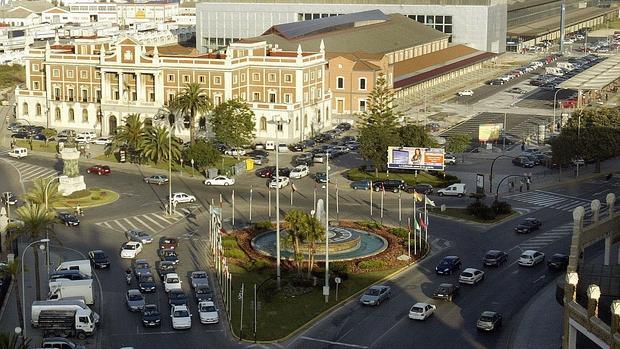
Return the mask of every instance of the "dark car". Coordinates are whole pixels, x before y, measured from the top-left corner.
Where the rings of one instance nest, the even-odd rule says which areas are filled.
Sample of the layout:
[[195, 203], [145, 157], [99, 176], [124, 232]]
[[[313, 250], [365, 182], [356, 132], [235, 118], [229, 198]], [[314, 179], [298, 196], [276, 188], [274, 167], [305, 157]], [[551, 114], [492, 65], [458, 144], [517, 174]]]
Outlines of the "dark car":
[[161, 324], [161, 314], [158, 309], [157, 305], [153, 304], [147, 304], [144, 308], [142, 319], [142, 322], [145, 327], [159, 327]]
[[245, 154], [248, 156], [254, 157], [257, 156], [262, 156], [266, 158], [270, 155], [269, 154], [267, 151], [260, 149], [256, 149]]
[[194, 296], [197, 302], [212, 300], [213, 298], [213, 294], [210, 288], [206, 285], [200, 285], [194, 289]]
[[288, 147], [291, 151], [297, 152], [301, 152], [304, 151], [305, 147], [306, 146], [302, 143], [295, 143], [297, 144], [293, 144]]
[[390, 191], [396, 193], [397, 193], [401, 190], [405, 190], [405, 184], [403, 180], [384, 180], [386, 181], [381, 181], [373, 182], [373, 189], [378, 192], [383, 190], [386, 191]]
[[149, 272], [147, 273], [143, 273], [139, 276], [138, 280], [138, 284], [140, 292], [145, 293], [152, 293], [156, 291], [156, 284], [152, 274]]
[[541, 229], [539, 228], [543, 225], [542, 224], [538, 219], [534, 218], [527, 218], [514, 228], [515, 232], [520, 233], [529, 233], [536, 230]]
[[42, 141], [46, 141], [47, 139], [48, 138], [44, 135], [40, 133], [36, 134], [31, 138], [34, 140]]
[[535, 165], [540, 165], [541, 163], [541, 162], [537, 155], [533, 154], [531, 155], [524, 155], [522, 156], [526, 158], [530, 161]]
[[67, 226], [79, 226], [80, 222], [78, 218], [73, 214], [66, 212], [60, 212], [58, 215], [59, 220], [64, 224]]
[[508, 254], [505, 252], [497, 250], [489, 250], [485, 255], [483, 259], [483, 264], [486, 266], [494, 266], [498, 267], [502, 264], [506, 262], [507, 262]]
[[294, 167], [302, 165], [308, 166], [312, 166], [313, 164], [313, 158], [312, 154], [303, 154], [299, 156], [293, 158], [292, 164]]
[[350, 183], [350, 187], [353, 189], [358, 190], [370, 190], [371, 188], [371, 181], [369, 180], [362, 180], [358, 181], [354, 181]]
[[448, 301], [452, 301], [453, 298], [458, 295], [460, 289], [458, 285], [456, 285], [449, 283], [441, 283], [433, 292], [433, 298], [438, 299], [443, 299]]
[[567, 255], [563, 254], [554, 254], [547, 263], [549, 268], [551, 268], [557, 270], [564, 270], [568, 267], [569, 258]]
[[528, 159], [527, 157], [523, 156], [521, 157], [517, 157], [512, 159], [513, 166], [514, 165], [519, 166], [525, 168], [531, 168], [535, 166], [535, 163]]
[[10, 192], [3, 192], [2, 195], [1, 200], [2, 198], [2, 203], [11, 205], [15, 205], [18, 203], [18, 199], [16, 195], [14, 193]]
[[85, 280], [90, 279], [90, 277], [82, 273], [78, 270], [61, 270], [59, 271], [55, 271], [49, 274], [49, 280], [63, 279], [74, 280]]
[[462, 266], [462, 262], [458, 256], [445, 256], [435, 269], [437, 274], [445, 274], [450, 275], [454, 272], [460, 270]]
[[316, 174], [315, 172], [314, 178], [317, 183], [327, 183], [327, 174], [324, 172], [317, 172]]
[[340, 129], [346, 131], [346, 130], [350, 130], [352, 126], [351, 124], [346, 122], [342, 122], [335, 127], [338, 129]]
[[171, 262], [177, 265], [179, 261], [178, 256], [175, 250], [171, 249], [160, 249], [158, 252], [161, 261], [167, 261]]
[[170, 237], [166, 237], [164, 236], [159, 239], [159, 249], [170, 249], [175, 250], [178, 246], [178, 239]]
[[109, 268], [110, 264], [109, 258], [108, 257], [103, 250], [94, 250], [89, 252], [88, 253], [88, 257], [92, 266], [102, 269], [105, 268]]
[[110, 174], [111, 172], [111, 170], [109, 166], [105, 165], [95, 165], [89, 168], [88, 168], [86, 172], [89, 174], [106, 175]]
[[184, 293], [182, 289], [173, 289], [168, 292], [168, 301], [170, 305], [187, 305], [187, 297], [185, 293]]
[[486, 84], [491, 85], [502, 85], [506, 82], [504, 80], [500, 79], [494, 79], [486, 82], [488, 83]]
[[501, 314], [496, 312], [490, 311], [484, 311], [480, 316], [477, 322], [476, 326], [478, 330], [487, 331], [492, 331], [496, 330], [501, 327], [502, 323], [502, 318]]
[[18, 132], [11, 134], [11, 138], [20, 139], [26, 139], [30, 138], [30, 134], [27, 132]]
[[164, 279], [166, 274], [172, 273], [176, 273], [176, 266], [173, 262], [167, 261], [157, 261], [156, 264], [156, 269], [158, 274], [162, 280]]
[[423, 183], [419, 183], [421, 184], [411, 185], [406, 185], [404, 189], [407, 193], [413, 193], [414, 191], [418, 193], [429, 195], [433, 193], [433, 189], [434, 189], [432, 185]]
[[302, 142], [304, 146], [304, 147], [308, 148], [310, 147], [314, 147], [316, 145], [316, 141], [315, 141], [311, 139], [307, 139]]

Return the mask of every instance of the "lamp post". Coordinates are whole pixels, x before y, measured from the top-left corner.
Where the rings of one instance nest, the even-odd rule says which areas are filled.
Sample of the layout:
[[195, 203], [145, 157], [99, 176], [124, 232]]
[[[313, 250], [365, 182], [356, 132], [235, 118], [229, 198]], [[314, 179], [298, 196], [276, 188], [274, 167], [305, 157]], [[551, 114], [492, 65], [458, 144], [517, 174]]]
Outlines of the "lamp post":
[[276, 126], [276, 143], [275, 147], [276, 155], [276, 167], [275, 172], [276, 186], [276, 248], [277, 252], [276, 261], [276, 270], [277, 286], [279, 290], [281, 286], [281, 259], [280, 236], [280, 216], [279, 189], [280, 185], [279, 168], [279, 135], [280, 129], [284, 123], [288, 123], [291, 121], [289, 119], [281, 116], [274, 116], [272, 121]]
[[[48, 191], [50, 184], [54, 182], [55, 181], [60, 179], [60, 177], [56, 177], [51, 179], [50, 179], [48, 183], [47, 182], [44, 192], [45, 204], [45, 208], [46, 214], [48, 211]], [[49, 248], [49, 242], [48, 235], [46, 232], [46, 239], [47, 237], [48, 241], [46, 244], [46, 267], [48, 278], [48, 282], [49, 280], [50, 263]]]
[[191, 162], [192, 172], [192, 177], [194, 177], [194, 164], [195, 162], [193, 158], [189, 161]]
[[[26, 337], [25, 312], [25, 303], [26, 305], [25, 297], [24, 274], [24, 257], [26, 252], [29, 247], [35, 244], [40, 243], [47, 243], [50, 241], [48, 238], [44, 238], [33, 242], [27, 245], [23, 252], [21, 265], [22, 283], [22, 317], [24, 320], [24, 324], [20, 324], [22, 325], [23, 335], [24, 339]], [[44, 245], [40, 245], [44, 247], [45, 249]]]
[[556, 121], [556, 115], [557, 99], [557, 95], [560, 91], [565, 90], [567, 89], [563, 88], [560, 88], [554, 93], [553, 106], [553, 119], [552, 130], [555, 131]]
[[493, 191], [493, 168], [496, 160], [503, 157], [512, 158], [512, 156], [504, 155], [500, 155], [496, 157], [492, 162], [490, 170], [489, 181], [490, 186], [489, 191], [491, 194]]
[[180, 173], [182, 177], [183, 174], [183, 163], [184, 161], [181, 157], [180, 159], [180, 163], [181, 167], [180, 168]]
[[328, 233], [329, 225], [329, 161], [330, 153], [326, 153], [326, 191], [325, 212], [326, 216], [325, 229], [326, 233], [325, 240], [325, 284], [323, 292], [325, 297], [325, 302], [328, 303], [329, 301], [329, 231]]
[[100, 128], [99, 137], [103, 136], [102, 135], [102, 130], [103, 126], [102, 122], [103, 118], [103, 114], [100, 107], [98, 110], [96, 115], [97, 121], [97, 125], [98, 123]]

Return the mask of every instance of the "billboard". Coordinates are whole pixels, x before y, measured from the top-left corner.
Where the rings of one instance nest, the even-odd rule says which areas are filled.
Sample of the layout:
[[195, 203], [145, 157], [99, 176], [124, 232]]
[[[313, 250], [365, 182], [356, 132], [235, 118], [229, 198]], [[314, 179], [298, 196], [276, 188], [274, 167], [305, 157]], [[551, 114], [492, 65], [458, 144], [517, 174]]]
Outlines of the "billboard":
[[430, 170], [444, 170], [444, 148], [429, 148], [407, 147], [388, 147], [388, 168], [397, 169]]
[[503, 123], [497, 123], [495, 124], [483, 124], [479, 125], [479, 135], [478, 139], [482, 142], [490, 142], [497, 141], [502, 132], [503, 128]]

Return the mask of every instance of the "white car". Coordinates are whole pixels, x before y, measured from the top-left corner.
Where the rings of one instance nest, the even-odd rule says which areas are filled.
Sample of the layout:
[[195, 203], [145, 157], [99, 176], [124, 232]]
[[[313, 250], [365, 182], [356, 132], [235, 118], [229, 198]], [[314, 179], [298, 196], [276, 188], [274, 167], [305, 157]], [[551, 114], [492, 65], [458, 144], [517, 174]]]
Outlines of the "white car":
[[457, 93], [458, 96], [473, 96], [474, 94], [475, 93], [471, 90], [462, 90]]
[[235, 179], [225, 176], [221, 175], [223, 176], [218, 176], [214, 178], [206, 179], [203, 183], [208, 186], [212, 185], [225, 186], [233, 185], [235, 183]]
[[182, 289], [182, 285], [181, 287], [182, 282], [179, 277], [180, 276], [176, 273], [169, 273], [165, 275], [164, 284], [165, 288], [164, 288], [166, 293], [174, 289]]
[[143, 245], [142, 247], [142, 243], [134, 241], [128, 241], [122, 245], [120, 253], [120, 257], [123, 258], [131, 259], [136, 258], [138, 254], [142, 251]]
[[533, 250], [527, 250], [523, 252], [522, 253], [518, 261], [518, 265], [532, 267], [539, 263], [544, 261], [546, 255], [542, 252]]
[[452, 165], [456, 164], [456, 158], [454, 155], [447, 153], [444, 156], [444, 164], [447, 165]]
[[191, 328], [191, 313], [186, 305], [172, 305], [171, 308], [171, 313], [172, 325], [173, 329], [187, 329]]
[[480, 270], [473, 268], [466, 268], [466, 269], [462, 271], [459, 277], [459, 283], [472, 284], [470, 285], [476, 284], [484, 280], [484, 272]]
[[413, 305], [410, 309], [408, 317], [414, 320], [424, 320], [434, 313], [436, 306], [431, 304], [425, 303], [420, 302]]
[[210, 301], [202, 301], [204, 302], [199, 302], [198, 307], [199, 314], [200, 318], [200, 322], [203, 324], [214, 324], [219, 322], [219, 314], [218, 310], [215, 306], [214, 302]]
[[307, 176], [308, 176], [309, 172], [309, 170], [308, 166], [304, 165], [301, 165], [294, 167], [291, 171], [289, 175], [290, 178], [297, 179]]
[[83, 144], [88, 143], [90, 142], [91, 138], [85, 136], [79, 135], [75, 138], [75, 142], [79, 144]]
[[172, 200], [170, 200], [174, 203], [192, 203], [196, 201], [196, 200], [195, 196], [191, 195], [182, 192], [172, 193]]
[[105, 137], [100, 137], [91, 141], [91, 143], [99, 145], [107, 145], [112, 143], [112, 137], [108, 137], [104, 136]]
[[232, 148], [225, 151], [225, 155], [236, 156], [244, 156], [246, 155], [246, 151], [244, 149], [238, 148]]
[[282, 177], [279, 177], [279, 181], [280, 182], [276, 181], [276, 177], [273, 177], [269, 183], [269, 188], [274, 189], [277, 187], [279, 189], [280, 189], [289, 185], [290, 183], [290, 181], [288, 177]]

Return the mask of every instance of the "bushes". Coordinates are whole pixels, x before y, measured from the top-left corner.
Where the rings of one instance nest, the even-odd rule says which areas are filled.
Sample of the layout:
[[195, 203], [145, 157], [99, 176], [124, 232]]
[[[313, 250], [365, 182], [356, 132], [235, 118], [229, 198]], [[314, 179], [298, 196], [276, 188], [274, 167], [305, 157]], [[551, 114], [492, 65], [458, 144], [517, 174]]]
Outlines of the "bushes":
[[230, 248], [232, 249], [228, 249], [224, 250], [224, 256], [226, 257], [238, 259], [245, 259], [246, 257], [245, 253], [241, 250], [237, 248]]
[[66, 197], [68, 199], [79, 199], [88, 197], [91, 194], [89, 190], [88, 189], [84, 189], [73, 193]]
[[398, 237], [403, 239], [407, 239], [409, 234], [408, 230], [403, 228], [395, 227], [396, 228], [391, 228], [390, 231], [392, 234]]
[[377, 229], [381, 227], [381, 224], [375, 221], [367, 220], [359, 222], [360, 225], [366, 228], [371, 229]]
[[384, 268], [386, 265], [385, 261], [379, 260], [365, 260], [358, 263], [358, 267], [363, 270], [369, 270], [380, 269]]
[[504, 201], [499, 201], [495, 200], [491, 206], [491, 209], [498, 215], [504, 215], [511, 214], [512, 210], [511, 205]]
[[471, 215], [482, 220], [490, 220], [494, 219], [496, 215], [493, 209], [482, 202], [483, 201], [476, 200], [476, 201], [467, 206], [467, 212]]
[[270, 221], [260, 221], [255, 223], [254, 224], [254, 230], [260, 231], [261, 230], [268, 230], [273, 229], [273, 223]]
[[259, 260], [254, 260], [244, 264], [244, 269], [249, 272], [256, 271], [260, 271], [270, 266], [269, 262], [264, 260], [258, 259]]
[[344, 280], [348, 279], [348, 266], [346, 263], [342, 262], [333, 262], [335, 263], [330, 263], [330, 270], [335, 276], [339, 277]]
[[233, 237], [226, 237], [222, 238], [222, 247], [225, 249], [237, 248], [238, 246], [236, 239]]

